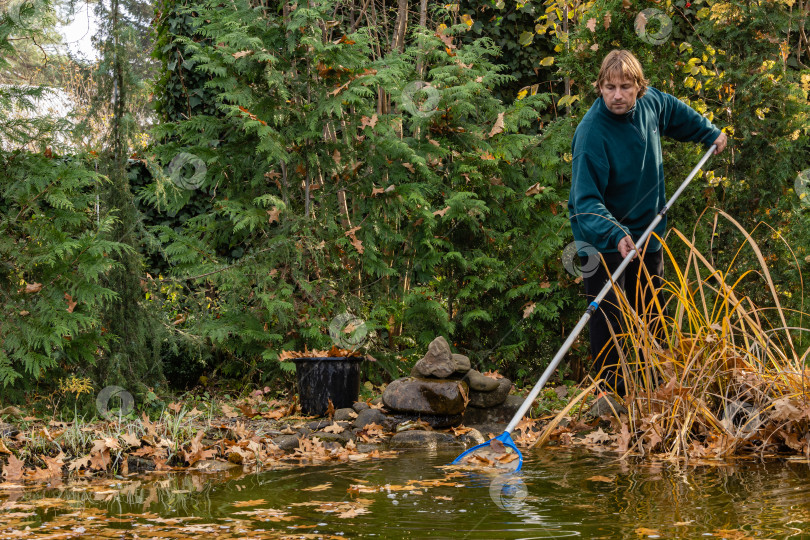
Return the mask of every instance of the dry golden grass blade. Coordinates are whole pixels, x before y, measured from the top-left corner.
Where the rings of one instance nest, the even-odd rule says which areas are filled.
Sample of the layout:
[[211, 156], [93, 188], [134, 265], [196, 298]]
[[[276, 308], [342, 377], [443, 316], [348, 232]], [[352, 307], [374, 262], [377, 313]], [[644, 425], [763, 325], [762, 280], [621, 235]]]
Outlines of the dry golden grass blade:
[[548, 424], [543, 432], [540, 436], [530, 447], [530, 449], [534, 448], [535, 446], [542, 447], [547, 441], [551, 433], [574, 406], [582, 400], [586, 396], [590, 394], [598, 383], [602, 382], [602, 380], [598, 379], [584, 390], [574, 397], [560, 413]]
[[[718, 213], [727, 219], [738, 228], [745, 238], [751, 248], [754, 252], [760, 264], [765, 277], [766, 282], [773, 298], [774, 303], [783, 326], [784, 327], [788, 326], [786, 322], [779, 298], [765, 260], [758, 246], [749, 233], [733, 218], [722, 210], [718, 210]], [[785, 333], [795, 360], [797, 358], [792, 338], [789, 332]]]

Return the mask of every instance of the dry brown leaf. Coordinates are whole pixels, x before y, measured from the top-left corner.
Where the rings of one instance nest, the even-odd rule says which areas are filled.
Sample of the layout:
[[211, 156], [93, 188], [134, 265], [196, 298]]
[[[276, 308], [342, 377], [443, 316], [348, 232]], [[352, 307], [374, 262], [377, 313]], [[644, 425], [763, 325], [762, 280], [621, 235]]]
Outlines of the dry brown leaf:
[[8, 459], [8, 463], [3, 466], [2, 476], [9, 482], [13, 482], [22, 479], [24, 462], [12, 454]]
[[370, 118], [365, 116], [361, 117], [361, 129], [366, 128], [364, 127], [369, 127], [373, 129], [375, 127], [378, 120], [377, 114], [373, 114]]
[[489, 137], [493, 137], [495, 135], [503, 132], [505, 127], [504, 122], [504, 118], [505, 112], [500, 112], [494, 125], [492, 129], [489, 134]]
[[434, 216], [443, 217], [449, 211], [450, 207], [448, 206], [444, 208], [445, 209], [434, 211], [433, 214]]
[[228, 405], [224, 403], [221, 405], [221, 409], [223, 413], [226, 417], [231, 418], [235, 418], [239, 416], [239, 414], [232, 408]]
[[596, 482], [612, 483], [615, 481], [612, 479], [604, 476], [598, 475], [596, 475], [589, 478], [588, 479], [588, 480]]
[[123, 441], [129, 446], [140, 447], [141, 443], [140, 439], [137, 435], [130, 433], [125, 433], [120, 436]]
[[595, 431], [590, 433], [583, 438], [583, 442], [590, 444], [600, 444], [612, 441], [611, 440], [611, 437], [600, 428]]
[[27, 294], [36, 293], [40, 291], [41, 291], [42, 287], [43, 287], [41, 283], [29, 283], [31, 284], [26, 284], [24, 292]]
[[542, 193], [545, 189], [545, 186], [541, 186], [540, 183], [536, 183], [526, 190], [525, 195], [527, 196], [531, 196]]
[[605, 13], [603, 21], [604, 28], [607, 29], [609, 28], [611, 23], [612, 18], [611, 11], [610, 13], [609, 11]]
[[344, 428], [336, 423], [334, 423], [329, 426], [323, 429], [324, 432], [329, 433], [337, 434], [341, 433], [345, 431], [345, 428]]
[[524, 319], [530, 316], [533, 312], [536, 306], [536, 302], [531, 302], [525, 306], [524, 305], [523, 316]]
[[71, 295], [67, 293], [65, 293], [64, 297], [67, 301], [68, 305], [67, 309], [68, 313], [73, 313], [74, 310], [77, 304], [73, 299]]
[[232, 503], [232, 506], [240, 508], [245, 507], [257, 506], [261, 505], [266, 504], [265, 499], [258, 499], [254, 500], [237, 501]]
[[333, 486], [331, 482], [327, 482], [327, 483], [317, 485], [312, 487], [306, 488], [301, 489], [301, 491], [305, 491], [314, 492], [324, 491], [329, 489]]
[[242, 58], [243, 57], [252, 54], [253, 52], [252, 50], [249, 50], [245, 51], [239, 51], [231, 55], [236, 59]]
[[595, 32], [596, 24], [597, 22], [595, 18], [591, 18], [586, 22], [586, 26], [591, 32]]

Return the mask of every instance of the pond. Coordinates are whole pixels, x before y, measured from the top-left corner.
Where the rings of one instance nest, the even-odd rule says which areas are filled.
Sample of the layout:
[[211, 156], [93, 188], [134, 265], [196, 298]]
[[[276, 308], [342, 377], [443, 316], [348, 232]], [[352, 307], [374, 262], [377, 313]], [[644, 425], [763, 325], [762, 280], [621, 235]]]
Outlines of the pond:
[[810, 461], [803, 459], [772, 461], [694, 461], [690, 463], [617, 461], [615, 454], [597, 454], [560, 448], [525, 453], [524, 471], [512, 476], [487, 476], [445, 468], [455, 453], [412, 453], [378, 461], [266, 471], [258, 473], [175, 474], [75, 482], [63, 486], [21, 491], [8, 484], [0, 484], [0, 537], [5, 538], [409, 538], [640, 538], [800, 538], [810, 535]]

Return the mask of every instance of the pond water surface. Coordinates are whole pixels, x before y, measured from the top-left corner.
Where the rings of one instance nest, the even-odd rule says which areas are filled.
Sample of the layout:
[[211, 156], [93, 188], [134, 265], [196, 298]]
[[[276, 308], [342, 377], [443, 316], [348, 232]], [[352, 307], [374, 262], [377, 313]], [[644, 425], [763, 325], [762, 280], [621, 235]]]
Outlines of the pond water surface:
[[406, 453], [392, 459], [266, 471], [258, 473], [177, 474], [66, 484], [60, 487], [21, 491], [8, 484], [0, 484], [0, 538], [468, 538], [472, 539], [587, 538], [810, 538], [810, 463], [806, 458], [776, 461], [699, 462], [683, 463], [618, 461], [614, 454], [594, 454], [579, 450], [549, 448], [525, 454], [524, 470], [516, 475], [495, 477], [444, 468], [455, 457], [454, 453]]

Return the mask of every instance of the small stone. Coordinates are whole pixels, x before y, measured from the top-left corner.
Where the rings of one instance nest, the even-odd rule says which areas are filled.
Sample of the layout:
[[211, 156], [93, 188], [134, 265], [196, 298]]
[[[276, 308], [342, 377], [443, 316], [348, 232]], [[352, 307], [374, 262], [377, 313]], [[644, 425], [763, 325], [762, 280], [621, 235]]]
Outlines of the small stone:
[[493, 379], [482, 374], [476, 370], [470, 369], [462, 379], [467, 382], [471, 390], [479, 392], [491, 392], [498, 388], [499, 380]]
[[353, 434], [350, 430], [345, 430], [339, 433], [335, 433], [323, 431], [319, 431], [312, 434], [312, 438], [316, 437], [324, 442], [335, 442], [339, 443], [343, 445], [353, 438]]
[[368, 425], [374, 423], [382, 426], [386, 423], [387, 419], [386, 415], [379, 410], [370, 408], [360, 412], [355, 420], [354, 419], [353, 425], [355, 428], [362, 429]]
[[463, 375], [470, 371], [471, 367], [471, 363], [469, 357], [459, 354], [454, 353], [451, 357], [455, 365], [455, 374]]
[[357, 452], [362, 453], [369, 453], [378, 450], [382, 449], [382, 445], [373, 443], [356, 443], [356, 448]]
[[405, 422], [421, 421], [426, 422], [431, 428], [446, 428], [460, 425], [462, 421], [462, 414], [448, 415], [414, 414], [406, 413], [395, 413], [389, 418], [398, 424]]
[[273, 443], [281, 449], [288, 452], [293, 450], [299, 447], [300, 441], [299, 437], [295, 435], [282, 435], [272, 439]]
[[306, 427], [314, 431], [320, 430], [332, 424], [334, 422], [330, 419], [320, 419], [322, 420], [317, 420], [307, 423]]
[[239, 466], [238, 465], [230, 462], [218, 460], [202, 460], [195, 463], [192, 469], [200, 471], [211, 472], [218, 472], [228, 470]]
[[604, 415], [625, 414], [628, 412], [626, 407], [610, 395], [605, 394], [598, 398], [589, 411], [589, 415], [593, 417], [599, 417]]
[[469, 393], [469, 406], [483, 408], [488, 408], [495, 407], [504, 403], [511, 389], [512, 385], [511, 381], [506, 378], [494, 380], [498, 386], [492, 391], [486, 392], [482, 392], [471, 390]]
[[389, 444], [390, 449], [415, 449], [431, 451], [440, 448], [456, 448], [464, 446], [451, 435], [433, 431], [429, 431], [411, 430], [398, 433], [391, 437]]
[[427, 354], [414, 365], [414, 369], [421, 377], [443, 379], [448, 377], [455, 371], [456, 367], [451, 355], [451, 351], [448, 343], [443, 337], [439, 336], [430, 343]]
[[127, 468], [130, 473], [135, 472], [153, 471], [156, 467], [154, 461], [150, 460], [137, 456], [131, 455], [127, 455]]
[[483, 444], [486, 440], [481, 433], [481, 432], [474, 428], [470, 428], [470, 431], [463, 434], [457, 436], [457, 440], [468, 448], [475, 446], [479, 444]]
[[333, 418], [336, 421], [351, 421], [356, 418], [357, 414], [353, 408], [342, 408], [335, 411]]
[[370, 406], [365, 402], [357, 402], [352, 405], [352, 409], [356, 412], [359, 413], [370, 408]]

